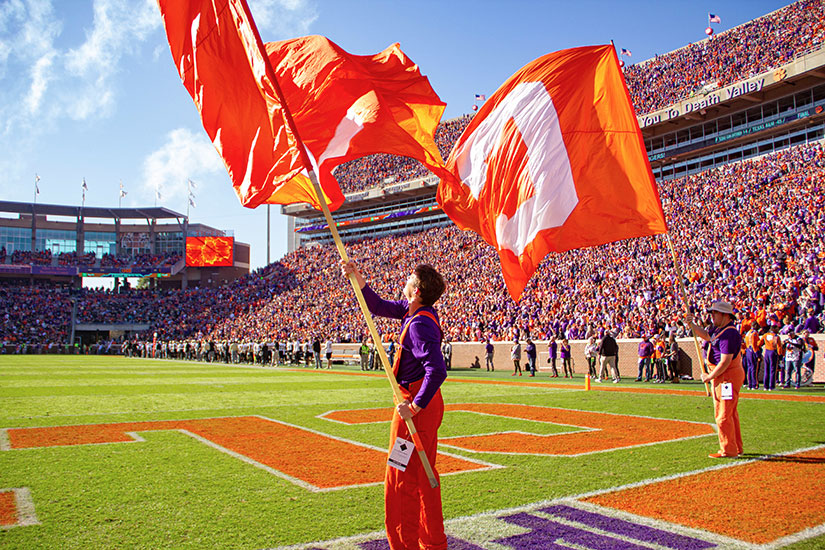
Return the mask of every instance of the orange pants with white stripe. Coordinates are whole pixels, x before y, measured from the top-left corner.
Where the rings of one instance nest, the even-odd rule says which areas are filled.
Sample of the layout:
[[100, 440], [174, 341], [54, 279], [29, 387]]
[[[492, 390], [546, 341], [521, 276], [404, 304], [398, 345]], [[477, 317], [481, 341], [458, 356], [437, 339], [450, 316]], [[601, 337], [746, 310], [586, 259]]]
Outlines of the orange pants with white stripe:
[[[444, 528], [440, 487], [432, 489], [416, 448], [404, 472], [388, 465], [385, 476], [385, 525], [391, 550], [447, 550], [447, 541]], [[414, 423], [436, 476], [437, 433], [443, 419], [444, 405], [440, 389], [426, 407], [418, 412], [413, 418]], [[412, 442], [404, 420], [395, 412], [392, 420], [390, 436], [390, 450], [398, 437]], [[400, 388], [405, 398], [411, 401], [420, 388], [421, 380], [410, 385], [410, 390]]]
[[[717, 378], [713, 380], [713, 393], [715, 417], [718, 428], [718, 437], [720, 445], [720, 451], [727, 456], [737, 456], [743, 452], [743, 445], [739, 417], [737, 409], [740, 391], [745, 378], [744, 370], [741, 365], [741, 359], [738, 355], [731, 366]], [[733, 394], [732, 399], [727, 400], [721, 399], [721, 383], [732, 383]]]

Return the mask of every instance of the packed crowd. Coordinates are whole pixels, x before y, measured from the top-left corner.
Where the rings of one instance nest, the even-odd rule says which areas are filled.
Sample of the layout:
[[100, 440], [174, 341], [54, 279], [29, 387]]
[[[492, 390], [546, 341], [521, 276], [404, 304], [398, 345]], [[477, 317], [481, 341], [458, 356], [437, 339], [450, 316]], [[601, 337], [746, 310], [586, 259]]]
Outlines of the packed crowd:
[[[433, 261], [448, 281], [448, 291], [440, 302], [446, 333], [454, 340], [481, 340], [486, 334], [501, 340], [516, 334], [544, 337], [555, 333], [578, 339], [605, 328], [616, 329], [622, 338], [655, 333], [664, 325], [678, 330], [680, 303], [670, 254], [663, 237], [635, 239], [604, 246], [549, 256], [533, 278], [518, 305], [510, 299], [504, 288], [495, 252], [474, 234], [448, 227], [402, 236], [362, 241], [350, 247], [350, 256], [362, 260], [364, 273], [380, 295], [394, 296], [416, 263]], [[803, 321], [809, 310], [821, 318], [825, 299], [825, 249], [821, 237], [825, 223], [822, 187], [825, 182], [825, 160], [821, 144], [800, 147], [661, 184], [660, 191], [672, 235], [683, 236], [677, 243], [691, 301], [699, 307], [722, 295], [745, 311], [768, 310], [785, 333]], [[337, 338], [359, 338], [364, 328], [348, 285], [342, 285], [337, 270], [337, 254], [332, 246], [298, 250], [282, 260], [285, 271], [294, 274], [295, 289], [273, 294], [212, 331], [219, 338], [261, 333], [279, 337], [294, 334], [302, 337], [332, 328]], [[442, 259], [432, 257], [432, 250], [450, 250]]]
[[[0, 264], [7, 263], [19, 265], [48, 266], [55, 264], [59, 266], [96, 266], [97, 258], [95, 251], [79, 255], [76, 251], [60, 253], [55, 260], [50, 250], [28, 251], [17, 250], [9, 254], [3, 246], [0, 250]], [[182, 258], [181, 254], [173, 251], [161, 254], [141, 253], [130, 255], [116, 255], [105, 253], [100, 257], [100, 266], [105, 268], [112, 267], [123, 267], [146, 266], [157, 267], [172, 266]]]
[[[619, 337], [633, 338], [660, 332], [663, 327], [679, 331], [680, 303], [671, 257], [663, 236], [636, 239], [548, 256], [516, 304], [506, 292], [495, 252], [472, 232], [462, 232], [451, 226], [398, 236], [363, 240], [348, 246], [349, 255], [359, 261], [366, 278], [380, 295], [394, 298], [417, 262], [432, 262], [444, 275], [449, 287], [439, 304], [446, 336], [455, 341], [559, 336], [577, 339], [614, 329]], [[822, 324], [825, 301], [825, 195], [825, 155], [821, 144], [810, 144], [660, 184], [660, 192], [671, 233], [675, 238], [691, 302], [699, 308], [722, 296], [748, 315], [765, 317], [784, 334], [813, 317]], [[263, 269], [220, 288], [116, 293], [86, 290], [79, 296], [78, 323], [147, 322], [165, 339], [195, 339], [242, 341], [330, 338], [337, 341], [361, 341], [366, 329], [349, 285], [342, 282], [334, 246], [300, 248]], [[65, 338], [69, 312], [68, 299], [42, 288], [0, 288], [0, 310], [4, 311], [0, 338]], [[377, 321], [382, 334], [393, 334], [397, 323]], [[451, 253], [434, 255], [435, 249]]]
[[5, 284], [0, 287], [0, 342], [7, 344], [27, 343], [34, 344], [66, 343], [69, 339], [72, 306], [67, 292], [44, 286], [10, 286]]
[[644, 114], [661, 109], [694, 95], [707, 84], [723, 87], [778, 67], [805, 53], [822, 47], [825, 36], [825, 3], [821, 0], [800, 0], [781, 9], [708, 39], [625, 68], [625, 77], [637, 114]]

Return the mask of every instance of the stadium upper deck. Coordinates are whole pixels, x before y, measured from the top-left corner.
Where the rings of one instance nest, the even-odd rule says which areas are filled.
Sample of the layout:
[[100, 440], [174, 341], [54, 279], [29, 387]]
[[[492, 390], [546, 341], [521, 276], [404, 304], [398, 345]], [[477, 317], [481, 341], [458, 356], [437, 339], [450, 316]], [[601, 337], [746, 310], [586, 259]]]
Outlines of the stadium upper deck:
[[[825, 0], [802, 0], [713, 37], [626, 68], [625, 76], [637, 113], [646, 113], [638, 118], [653, 170], [658, 180], [680, 177], [735, 161], [759, 156], [795, 145], [823, 139], [825, 129]], [[376, 155], [342, 165], [335, 173], [348, 200], [334, 215], [343, 240], [348, 241], [370, 236], [405, 233], [420, 228], [445, 226], [451, 223], [434, 200], [438, 180], [414, 160], [384, 155]], [[326, 243], [332, 239], [320, 214], [306, 205], [290, 205], [281, 211], [291, 217], [289, 251], [313, 242]], [[471, 117], [467, 116], [442, 123], [435, 138], [445, 159]]]

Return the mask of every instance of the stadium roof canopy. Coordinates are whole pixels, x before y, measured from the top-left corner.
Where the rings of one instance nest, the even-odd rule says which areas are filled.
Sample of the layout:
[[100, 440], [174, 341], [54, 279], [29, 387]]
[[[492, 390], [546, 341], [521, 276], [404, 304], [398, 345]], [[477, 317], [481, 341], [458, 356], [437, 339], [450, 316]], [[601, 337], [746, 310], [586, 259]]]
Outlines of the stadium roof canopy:
[[161, 207], [117, 208], [76, 206], [0, 201], [0, 212], [36, 215], [46, 215], [100, 218], [125, 219], [185, 219], [186, 215]]

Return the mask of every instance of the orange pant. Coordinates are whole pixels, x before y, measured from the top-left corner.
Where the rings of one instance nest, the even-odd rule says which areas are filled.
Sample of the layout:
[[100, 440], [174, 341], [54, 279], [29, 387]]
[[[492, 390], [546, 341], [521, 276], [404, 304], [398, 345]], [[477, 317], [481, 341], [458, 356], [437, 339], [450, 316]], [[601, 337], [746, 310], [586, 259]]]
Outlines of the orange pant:
[[[737, 408], [740, 390], [745, 378], [745, 373], [741, 363], [741, 359], [739, 355], [720, 377], [712, 379], [715, 417], [718, 428], [718, 435], [721, 453], [730, 456], [740, 455], [743, 451], [743, 446], [738, 412]], [[733, 385], [733, 398], [729, 400], [721, 400], [721, 384], [728, 382]]]
[[[444, 529], [440, 487], [432, 489], [416, 449], [404, 472], [387, 465], [385, 479], [385, 522], [389, 544], [392, 550], [447, 550], [447, 541]], [[437, 432], [442, 422], [444, 405], [440, 389], [427, 406], [413, 417], [415, 427], [420, 436], [434, 471], [437, 447]], [[412, 441], [404, 421], [396, 412], [391, 423], [390, 450], [398, 437]], [[421, 381], [412, 384], [409, 391], [401, 388], [404, 397], [411, 402], [421, 385]]]

